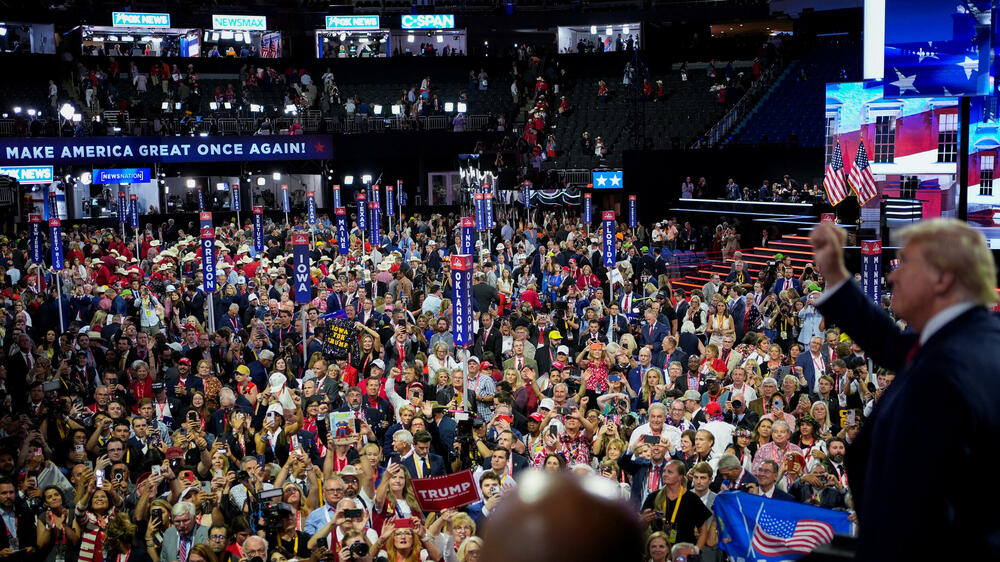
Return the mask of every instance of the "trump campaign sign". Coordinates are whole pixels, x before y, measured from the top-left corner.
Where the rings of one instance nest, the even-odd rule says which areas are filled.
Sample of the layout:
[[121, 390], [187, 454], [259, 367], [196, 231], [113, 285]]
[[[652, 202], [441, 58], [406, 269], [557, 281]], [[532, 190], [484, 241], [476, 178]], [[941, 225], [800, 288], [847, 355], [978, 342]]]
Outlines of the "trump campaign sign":
[[264, 237], [263, 214], [263, 206], [253, 206], [254, 253], [258, 254], [264, 251]]
[[30, 249], [30, 254], [32, 262], [39, 264], [43, 262], [43, 246], [42, 223], [42, 216], [39, 214], [30, 214], [29, 219], [30, 237], [29, 241]]
[[479, 495], [472, 470], [467, 470], [444, 476], [411, 480], [421, 510], [427, 512], [460, 507], [474, 503], [479, 500]]
[[293, 263], [294, 271], [293, 275], [295, 302], [299, 304], [303, 304], [308, 303], [311, 299], [311, 286], [310, 265], [309, 248], [310, 236], [305, 233], [296, 233], [292, 235], [293, 249]]
[[207, 293], [214, 293], [216, 288], [216, 269], [215, 234], [212, 219], [212, 214], [209, 212], [199, 212], [201, 246], [202, 252], [203, 290]]
[[881, 301], [881, 259], [882, 249], [880, 240], [867, 240], [861, 242], [862, 264], [862, 284], [865, 295], [878, 306]]
[[336, 234], [338, 245], [338, 250], [340, 255], [345, 255], [349, 253], [349, 232], [347, 224], [346, 212], [346, 208], [342, 207], [337, 207], [335, 210], [336, 228]]
[[461, 347], [469, 346], [474, 343], [473, 328], [472, 288], [473, 256], [468, 254], [461, 255], [456, 254], [451, 256], [451, 272], [453, 284], [453, 339], [455, 345]]
[[602, 215], [603, 227], [603, 232], [602, 237], [603, 243], [602, 248], [603, 264], [607, 267], [614, 267], [616, 263], [615, 242], [616, 232], [615, 211], [604, 211]]
[[473, 254], [474, 248], [474, 237], [475, 221], [473, 217], [461, 217], [460, 236], [461, 243], [460, 254]]

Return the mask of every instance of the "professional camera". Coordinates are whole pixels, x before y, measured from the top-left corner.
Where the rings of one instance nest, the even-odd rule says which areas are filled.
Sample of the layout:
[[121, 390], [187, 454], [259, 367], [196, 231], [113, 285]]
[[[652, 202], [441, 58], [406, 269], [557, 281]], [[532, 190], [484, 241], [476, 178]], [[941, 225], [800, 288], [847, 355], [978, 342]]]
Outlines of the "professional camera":
[[735, 410], [739, 410], [743, 405], [742, 401], [738, 400], [732, 400], [731, 403], [733, 409]]
[[267, 505], [261, 509], [261, 518], [264, 523], [264, 527], [268, 530], [279, 530], [283, 527], [284, 523], [288, 516], [292, 515], [293, 511], [288, 504], [282, 503]]
[[368, 555], [370, 550], [369, 546], [366, 542], [362, 541], [352, 544], [349, 548], [350, 554], [352, 558], [362, 558]]

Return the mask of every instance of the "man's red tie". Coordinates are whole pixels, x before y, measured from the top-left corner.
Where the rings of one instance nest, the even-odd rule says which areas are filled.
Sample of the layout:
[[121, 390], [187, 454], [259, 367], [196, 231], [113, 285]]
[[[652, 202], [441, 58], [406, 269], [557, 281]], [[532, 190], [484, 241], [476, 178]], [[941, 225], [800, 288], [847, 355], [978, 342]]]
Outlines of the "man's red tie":
[[906, 355], [905, 366], [909, 366], [912, 362], [915, 356], [919, 350], [921, 346], [918, 339], [913, 345]]

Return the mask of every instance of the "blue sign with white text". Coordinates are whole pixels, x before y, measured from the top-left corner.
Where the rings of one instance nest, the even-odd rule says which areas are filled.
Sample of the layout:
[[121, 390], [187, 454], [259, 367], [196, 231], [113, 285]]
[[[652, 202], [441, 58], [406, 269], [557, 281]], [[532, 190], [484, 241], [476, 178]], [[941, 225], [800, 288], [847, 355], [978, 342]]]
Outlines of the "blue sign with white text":
[[471, 346], [474, 342], [473, 324], [472, 287], [472, 277], [474, 266], [473, 255], [450, 255], [451, 263], [450, 273], [452, 277], [453, 340], [455, 345], [459, 347]]
[[131, 227], [134, 229], [138, 229], [139, 223], [139, 207], [138, 196], [135, 194], [130, 194], [130, 213]]
[[29, 216], [30, 236], [29, 242], [30, 248], [30, 254], [32, 262], [39, 264], [43, 262], [43, 245], [42, 220], [41, 215], [33, 214]]
[[0, 175], [8, 176], [23, 184], [32, 184], [51, 183], [54, 179], [54, 175], [53, 166], [6, 166], [0, 168]]
[[349, 233], [346, 215], [346, 209], [342, 207], [335, 208], [336, 228], [336, 234], [338, 245], [338, 250], [340, 255], [345, 255], [349, 253], [350, 246]]
[[57, 271], [64, 269], [64, 260], [61, 233], [61, 224], [59, 218], [49, 218], [50, 235], [52, 268]]
[[239, 184], [231, 184], [232, 204], [232, 209], [235, 211], [241, 211], [241, 206], [240, 189]]
[[356, 196], [357, 202], [357, 218], [358, 228], [364, 233], [367, 229], [367, 199], [365, 194], [363, 191], [359, 191]]
[[603, 264], [608, 268], [616, 266], [616, 250], [615, 246], [616, 236], [616, 224], [614, 211], [604, 211], [602, 215], [603, 225], [603, 233], [602, 237], [603, 241], [602, 250]]
[[454, 14], [421, 14], [417, 15], [409, 14], [405, 14], [401, 16], [401, 27], [404, 29], [450, 29], [455, 27], [455, 18]]
[[201, 246], [202, 252], [203, 290], [207, 293], [213, 293], [216, 289], [216, 269], [215, 234], [211, 212], [199, 212]]
[[93, 184], [122, 184], [145, 183], [150, 181], [151, 175], [149, 168], [130, 168], [126, 169], [93, 169], [92, 180]]
[[260, 254], [264, 249], [264, 238], [263, 215], [263, 206], [253, 206], [254, 248], [255, 254]]
[[120, 12], [113, 12], [113, 26], [118, 27], [139, 27], [162, 28], [169, 28], [171, 23], [170, 18], [170, 14], [162, 13], [121, 12]]
[[299, 304], [304, 304], [310, 302], [311, 298], [311, 285], [309, 248], [310, 238], [308, 234], [302, 233], [296, 233], [292, 235], [293, 249], [293, 266], [294, 294], [295, 302]]
[[316, 209], [315, 196], [314, 192], [311, 191], [306, 193], [307, 213], [307, 221], [310, 226], [314, 226], [317, 222], [317, 214]]
[[593, 189], [619, 189], [623, 187], [623, 173], [620, 169], [616, 171], [596, 171], [592, 172], [592, 185]]
[[282, 197], [282, 206], [283, 212], [287, 213], [290, 212], [289, 190], [287, 185], [281, 185]]
[[128, 202], [127, 193], [123, 190], [119, 191], [118, 198], [118, 210], [117, 215], [121, 224], [125, 224], [127, 221], [127, 216], [126, 216], [129, 211], [128, 206]]
[[40, 137], [6, 138], [0, 142], [0, 166], [87, 164], [108, 161], [118, 164], [182, 163], [197, 162], [232, 162], [274, 160], [328, 160], [333, 156], [331, 135], [304, 135], [276, 136], [216, 137], [113, 137], [101, 136], [76, 138]]
[[588, 193], [584, 193], [584, 202], [583, 219], [586, 225], [590, 225], [592, 222], [592, 194]]

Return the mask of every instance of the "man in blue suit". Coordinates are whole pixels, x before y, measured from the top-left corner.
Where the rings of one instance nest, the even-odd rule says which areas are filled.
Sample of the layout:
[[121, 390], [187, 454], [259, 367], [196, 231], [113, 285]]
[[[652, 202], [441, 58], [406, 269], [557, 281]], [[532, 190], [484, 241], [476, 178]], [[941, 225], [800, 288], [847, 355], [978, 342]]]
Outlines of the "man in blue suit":
[[[656, 493], [662, 485], [662, 475], [666, 464], [670, 459], [666, 458], [668, 452], [676, 446], [663, 433], [651, 446], [649, 459], [633, 459], [633, 455], [625, 453], [620, 456], [618, 462], [623, 471], [631, 475], [632, 480], [630, 500], [638, 508], [643, 505], [647, 497]], [[656, 440], [656, 436], [646, 436], [642, 437], [651, 441]]]
[[[1000, 360], [1000, 320], [989, 311], [996, 302], [996, 265], [983, 235], [966, 224], [952, 219], [934, 219], [917, 222], [898, 233], [904, 245], [898, 254], [901, 265], [886, 278], [892, 285], [892, 309], [897, 317], [908, 322], [905, 332], [851, 280], [842, 256], [847, 233], [830, 223], [818, 225], [811, 235], [817, 262], [828, 286], [817, 305], [828, 321], [847, 331], [875, 362], [898, 375], [881, 397], [848, 450], [846, 461], [859, 527], [856, 557], [860, 560], [918, 559], [927, 556], [928, 541], [915, 541], [912, 537], [928, 537], [933, 546], [948, 545], [950, 558], [967, 560], [1000, 558], [1000, 526], [995, 517], [982, 518], [982, 508], [1000, 503], [1000, 490], [995, 486], [978, 487], [975, 494], [960, 486], [938, 486], [934, 494], [913, 492], [927, 488], [927, 473], [913, 467], [914, 452], [927, 450], [927, 443], [934, 443], [934, 459], [947, 459], [949, 466], [966, 467], [970, 481], [992, 477], [997, 453], [987, 444], [1000, 430], [996, 406], [1000, 401], [1000, 380], [995, 373]], [[926, 404], [948, 414], [948, 423], [928, 423]]]
[[746, 486], [747, 493], [764, 496], [774, 499], [789, 501], [796, 501], [792, 495], [777, 488], [776, 483], [779, 473], [779, 465], [774, 461], [769, 459], [764, 461], [758, 469], [756, 482], [749, 482]]
[[789, 289], [794, 289], [797, 293], [801, 295], [802, 289], [800, 281], [794, 277], [794, 272], [792, 267], [786, 267], [784, 271], [784, 276], [775, 282], [772, 288], [773, 293], [780, 296], [781, 291]]
[[500, 478], [497, 473], [491, 470], [487, 470], [479, 476], [480, 493], [484, 499], [469, 505], [466, 509], [469, 515], [480, 529], [484, 520], [492, 511], [497, 505], [501, 497], [501, 493]]
[[795, 367], [801, 367], [802, 373], [805, 379], [805, 391], [812, 393], [817, 391], [817, 382], [820, 377], [827, 374], [834, 376], [831, 372], [831, 366], [829, 358], [822, 350], [823, 346], [823, 339], [817, 336], [810, 340], [808, 351], [799, 355], [796, 359], [795, 363]]
[[426, 431], [418, 431], [413, 437], [413, 454], [405, 458], [401, 463], [407, 470], [410, 474], [411, 478], [428, 478], [434, 476], [442, 476], [446, 474], [444, 461], [442, 457], [430, 452], [432, 437], [430, 433]]
[[640, 329], [640, 346], [647, 346], [653, 349], [659, 349], [662, 345], [662, 339], [670, 334], [667, 326], [657, 321], [657, 313], [650, 308], [645, 311], [645, 320]]

